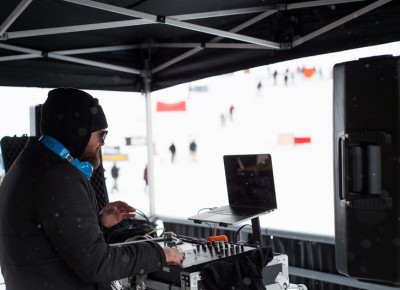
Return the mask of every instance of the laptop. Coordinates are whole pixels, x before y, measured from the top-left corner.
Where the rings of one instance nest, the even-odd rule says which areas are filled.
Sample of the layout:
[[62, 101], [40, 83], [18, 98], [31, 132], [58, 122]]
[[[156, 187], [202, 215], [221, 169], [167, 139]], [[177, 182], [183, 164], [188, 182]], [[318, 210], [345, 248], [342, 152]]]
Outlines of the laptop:
[[277, 205], [273, 172], [271, 154], [248, 154], [246, 155], [224, 155], [223, 157], [229, 205], [215, 208], [209, 211], [192, 216], [188, 218], [196, 223], [206, 222], [217, 223], [222, 226], [233, 225], [259, 216], [270, 212], [277, 209]]

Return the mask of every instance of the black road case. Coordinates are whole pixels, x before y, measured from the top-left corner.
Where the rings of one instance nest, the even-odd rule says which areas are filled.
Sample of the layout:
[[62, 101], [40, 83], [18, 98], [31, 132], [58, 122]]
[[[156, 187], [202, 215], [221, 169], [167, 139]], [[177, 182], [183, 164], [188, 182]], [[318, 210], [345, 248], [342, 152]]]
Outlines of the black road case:
[[358, 279], [400, 284], [400, 82], [399, 78], [400, 58], [387, 55], [362, 59], [338, 64], [334, 66], [334, 87], [333, 114], [335, 214], [336, 266], [339, 272]]

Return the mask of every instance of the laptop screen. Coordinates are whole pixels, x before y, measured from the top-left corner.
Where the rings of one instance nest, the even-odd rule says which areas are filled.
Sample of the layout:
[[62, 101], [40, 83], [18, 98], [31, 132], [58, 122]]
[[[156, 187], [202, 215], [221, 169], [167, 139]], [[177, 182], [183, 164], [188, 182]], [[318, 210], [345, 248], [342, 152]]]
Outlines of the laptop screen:
[[254, 154], [252, 155], [226, 155], [223, 157], [224, 163], [227, 187], [229, 203], [232, 206], [239, 206], [255, 208], [261, 208], [269, 210], [273, 210], [277, 208], [275, 189], [272, 165], [271, 154]]

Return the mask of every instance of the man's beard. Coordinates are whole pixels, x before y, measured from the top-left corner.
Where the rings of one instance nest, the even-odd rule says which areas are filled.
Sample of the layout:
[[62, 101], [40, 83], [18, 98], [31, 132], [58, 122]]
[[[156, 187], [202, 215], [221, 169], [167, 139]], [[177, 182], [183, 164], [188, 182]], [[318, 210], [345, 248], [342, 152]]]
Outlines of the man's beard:
[[92, 164], [92, 165], [94, 169], [98, 169], [101, 163], [100, 155], [100, 151], [101, 147], [96, 147], [95, 151], [93, 152], [87, 153], [87, 154], [82, 156], [81, 159], [81, 161], [86, 161]]

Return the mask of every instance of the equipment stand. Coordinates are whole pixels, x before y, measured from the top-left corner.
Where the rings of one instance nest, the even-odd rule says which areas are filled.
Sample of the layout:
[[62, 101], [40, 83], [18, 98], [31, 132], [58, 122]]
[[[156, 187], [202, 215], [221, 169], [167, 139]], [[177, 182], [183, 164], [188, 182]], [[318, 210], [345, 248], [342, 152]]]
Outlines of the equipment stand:
[[259, 217], [257, 217], [251, 219], [253, 235], [252, 233], [252, 240], [255, 246], [260, 247], [262, 244], [261, 233], [261, 229], [260, 224]]

